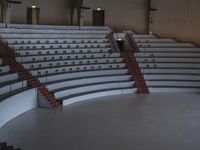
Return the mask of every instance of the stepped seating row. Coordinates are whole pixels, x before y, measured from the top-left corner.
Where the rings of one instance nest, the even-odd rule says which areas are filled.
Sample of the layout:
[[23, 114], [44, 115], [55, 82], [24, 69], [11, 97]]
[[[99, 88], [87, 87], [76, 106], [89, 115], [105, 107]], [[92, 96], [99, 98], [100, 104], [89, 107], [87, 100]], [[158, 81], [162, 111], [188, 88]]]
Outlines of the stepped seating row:
[[136, 39], [134, 40], [138, 43], [173, 43], [177, 42], [173, 39], [162, 39], [157, 38], [153, 39]]
[[165, 53], [166, 52], [175, 53], [179, 52], [184, 53], [196, 53], [200, 52], [200, 48], [172, 48], [165, 47], [161, 48], [140, 48], [140, 52], [145, 52], [143, 53], [148, 52], [152, 52], [155, 53], [153, 52]]
[[2, 38], [7, 39], [39, 39], [37, 40], [42, 39], [102, 39], [104, 38], [105, 40], [106, 35], [102, 34], [88, 34], [90, 33], [86, 34], [38, 34], [40, 33], [36, 34], [27, 34], [23, 33], [25, 34], [16, 33], [8, 34], [2, 33], [0, 32]]
[[76, 48], [72, 49], [48, 49], [36, 50], [38, 49], [30, 50], [16, 50], [15, 52], [16, 56], [29, 56], [33, 55], [31, 56], [40, 55], [49, 55], [66, 54], [74, 54], [91, 53], [102, 53], [111, 52], [111, 48], [101, 48], [103, 49], [99, 48]]
[[106, 39], [37, 39], [39, 40], [35, 39], [7, 39], [7, 41], [9, 45], [14, 44], [12, 45], [25, 44], [68, 44], [83, 43], [81, 44], [86, 43], [108, 43], [108, 40]]
[[58, 49], [73, 48], [102, 48], [106, 47], [105, 48], [109, 47], [109, 44], [103, 43], [99, 43], [97, 44], [39, 44], [31, 45], [27, 44], [21, 45], [15, 45], [9, 46], [12, 48], [17, 50], [26, 49], [47, 49], [51, 48], [52, 49]]
[[149, 87], [150, 92], [200, 92], [199, 87], [200, 89], [200, 48], [195, 47], [193, 44], [187, 43], [181, 43], [169, 42], [163, 41], [166, 39], [161, 39], [159, 40], [155, 38], [153, 39], [152, 35], [145, 35], [140, 37], [140, 39], [135, 39], [136, 43], [139, 48], [140, 52], [134, 53], [141, 70], [144, 75], [144, 78], [148, 87]]
[[45, 55], [39, 56], [41, 55], [31, 56], [22, 56], [16, 57], [16, 60], [21, 63], [36, 62], [40, 62], [38, 61], [43, 62], [47, 61], [62, 60], [69, 60], [82, 59], [86, 59], [103, 58], [115, 58], [120, 57], [120, 54], [116, 53], [87, 53], [85, 54], [65, 54], [49, 55]]
[[189, 48], [194, 47], [195, 47], [195, 45], [191, 43], [139, 43], [137, 44], [140, 49], [140, 47], [143, 48], [152, 48], [150, 47], [156, 48], [156, 47], [160, 48], [164, 47], [173, 48], [177, 48], [175, 47], [180, 48], [182, 47], [183, 48], [189, 47], [187, 48], [191, 47]]

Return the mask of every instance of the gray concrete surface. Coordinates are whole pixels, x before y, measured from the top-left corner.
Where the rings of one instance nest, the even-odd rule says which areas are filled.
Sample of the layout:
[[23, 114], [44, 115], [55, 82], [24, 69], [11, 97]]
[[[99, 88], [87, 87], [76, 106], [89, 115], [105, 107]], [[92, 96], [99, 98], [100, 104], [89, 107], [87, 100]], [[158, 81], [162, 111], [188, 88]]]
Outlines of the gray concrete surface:
[[37, 109], [26, 113], [10, 122], [0, 129], [0, 141], [6, 141], [16, 147], [20, 147], [24, 150], [200, 150], [200, 96], [197, 94], [162, 94], [140, 95], [135, 95], [112, 96], [83, 102], [64, 107], [62, 110]]

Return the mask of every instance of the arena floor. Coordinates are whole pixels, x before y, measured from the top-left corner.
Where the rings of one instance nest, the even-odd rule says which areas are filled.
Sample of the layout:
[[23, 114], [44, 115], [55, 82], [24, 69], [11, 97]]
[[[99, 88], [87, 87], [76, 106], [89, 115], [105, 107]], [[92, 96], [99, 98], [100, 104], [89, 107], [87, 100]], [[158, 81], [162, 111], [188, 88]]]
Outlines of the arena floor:
[[38, 109], [30, 111], [10, 122], [0, 129], [0, 141], [6, 141], [10, 144], [19, 147], [23, 150], [200, 150], [200, 95], [196, 94], [164, 94], [136, 95], [132, 94], [130, 95], [114, 96], [85, 101], [70, 105], [65, 107], [61, 110]]

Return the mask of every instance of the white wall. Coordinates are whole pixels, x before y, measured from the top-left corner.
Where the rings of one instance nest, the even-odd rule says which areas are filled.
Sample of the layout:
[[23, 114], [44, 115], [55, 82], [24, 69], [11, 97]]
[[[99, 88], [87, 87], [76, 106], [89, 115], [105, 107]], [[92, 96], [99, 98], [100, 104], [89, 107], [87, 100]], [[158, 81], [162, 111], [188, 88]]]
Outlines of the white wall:
[[199, 17], [200, 11], [200, 0], [151, 0], [153, 1], [153, 5], [154, 7], [159, 9], [155, 14], [155, 18], [153, 26], [153, 31], [158, 34], [165, 37], [175, 37], [179, 39], [179, 40], [186, 41], [196, 42], [196, 43], [200, 44], [200, 21]]
[[7, 99], [1, 102], [0, 103], [0, 127], [1, 127], [11, 120], [20, 115], [32, 109], [37, 108], [38, 104], [37, 99], [37, 91], [36, 93], [35, 89], [31, 89], [18, 94], [14, 96], [10, 97]]

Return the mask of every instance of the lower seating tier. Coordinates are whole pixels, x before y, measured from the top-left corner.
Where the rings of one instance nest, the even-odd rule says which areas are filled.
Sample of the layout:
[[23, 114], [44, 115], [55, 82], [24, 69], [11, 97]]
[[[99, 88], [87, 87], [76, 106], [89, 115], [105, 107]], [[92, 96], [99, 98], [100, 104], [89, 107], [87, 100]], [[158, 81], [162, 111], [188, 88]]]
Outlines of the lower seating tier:
[[70, 79], [66, 80], [62, 80], [58, 82], [55, 82], [50, 84], [46, 84], [46, 87], [51, 91], [55, 92], [64, 89], [62, 88], [67, 88], [71, 87], [87, 85], [88, 84], [97, 84], [109, 82], [115, 82], [130, 81], [131, 79], [131, 75], [125, 75], [127, 74], [121, 75], [104, 75], [100, 76], [98, 73], [98, 76], [95, 77], [95, 76], [86, 77], [84, 76], [77, 78]]
[[31, 73], [35, 76], [45, 76], [53, 74], [66, 73], [74, 72], [91, 71], [99, 70], [114, 69], [120, 69], [125, 68], [125, 64], [123, 63], [118, 63], [120, 64], [114, 63], [116, 64], [102, 64], [86, 65], [72, 66], [66, 67], [68, 66], [64, 67], [58, 67], [42, 69], [32, 70]]
[[55, 97], [60, 100], [67, 100], [68, 98], [75, 97], [78, 95], [78, 96], [83, 95], [86, 93], [92, 93], [96, 91], [103, 91], [115, 89], [120, 89], [133, 88], [134, 86], [134, 82], [130, 81], [126, 81], [128, 82], [113, 82], [109, 83], [93, 84], [75, 87], [69, 87], [55, 92]]
[[47, 76], [39, 77], [40, 82], [47, 84], [49, 84], [49, 85], [51, 89], [51, 84], [64, 81], [67, 80], [71, 80], [83, 78], [89, 78], [101, 76], [107, 76], [111, 75], [109, 76], [119, 75], [128, 74], [128, 69], [109, 69], [105, 70], [101, 69], [103, 70], [90, 70], [82, 72], [74, 72], [68, 73], [56, 74]]
[[27, 81], [11, 81], [13, 82], [9, 81], [11, 82], [4, 84], [0, 84], [0, 101], [3, 100], [8, 97], [12, 95], [14, 95], [23, 91], [27, 89], [28, 89]]
[[63, 103], [63, 106], [65, 106], [76, 102], [85, 101], [85, 100], [95, 98], [107, 96], [117, 95], [124, 94], [137, 93], [137, 89], [135, 88], [131, 88], [117, 89], [118, 88], [110, 90], [106, 90], [100, 91], [102, 90], [97, 91], [93, 91], [93, 93], [83, 93], [79, 95], [75, 95], [77, 96], [75, 97], [72, 96], [71, 98], [67, 97], [67, 99], [62, 99]]

